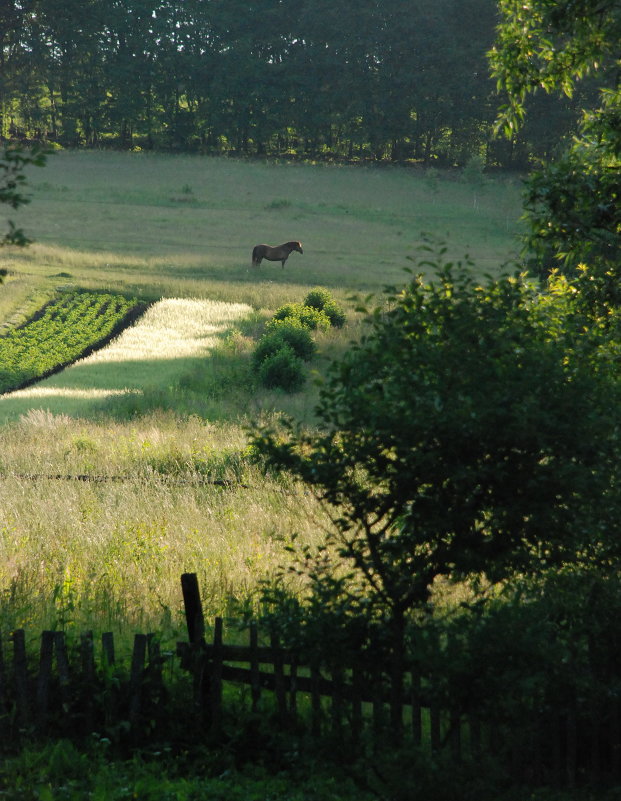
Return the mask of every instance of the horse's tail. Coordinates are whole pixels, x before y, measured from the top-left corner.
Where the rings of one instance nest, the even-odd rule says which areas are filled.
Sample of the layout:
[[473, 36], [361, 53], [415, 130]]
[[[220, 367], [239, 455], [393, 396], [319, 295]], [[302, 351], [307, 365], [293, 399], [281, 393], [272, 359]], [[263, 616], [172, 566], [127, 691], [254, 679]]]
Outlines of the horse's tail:
[[253, 248], [252, 255], [252, 266], [255, 267], [259, 265], [262, 257], [259, 244]]

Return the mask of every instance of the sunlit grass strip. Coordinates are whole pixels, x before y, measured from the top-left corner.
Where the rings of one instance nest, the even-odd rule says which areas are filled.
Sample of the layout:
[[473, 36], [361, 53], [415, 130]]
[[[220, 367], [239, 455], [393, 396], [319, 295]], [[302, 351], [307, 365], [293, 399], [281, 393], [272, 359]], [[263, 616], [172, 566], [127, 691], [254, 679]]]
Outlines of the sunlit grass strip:
[[141, 320], [104, 349], [89, 357], [90, 363], [152, 359], [169, 359], [199, 355], [213, 348], [219, 336], [239, 318], [252, 312], [251, 307], [243, 304], [194, 299], [173, 298], [162, 300], [150, 308]]
[[161, 300], [149, 308], [138, 321], [103, 348], [78, 361], [66, 370], [37, 385], [14, 392], [5, 398], [30, 400], [33, 404], [51, 401], [62, 402], [75, 400], [94, 401], [125, 394], [139, 394], [147, 388], [175, 380], [175, 376], [183, 371], [188, 359], [205, 357], [216, 346], [218, 339], [240, 318], [251, 313], [253, 309], [248, 305], [196, 299], [175, 298]]

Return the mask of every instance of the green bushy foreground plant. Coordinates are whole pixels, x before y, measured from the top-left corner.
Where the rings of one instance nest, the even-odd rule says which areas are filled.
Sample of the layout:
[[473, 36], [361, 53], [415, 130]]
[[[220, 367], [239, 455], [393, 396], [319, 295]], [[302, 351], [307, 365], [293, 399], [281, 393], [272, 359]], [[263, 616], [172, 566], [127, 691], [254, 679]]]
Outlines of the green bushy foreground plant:
[[[287, 546], [297, 559], [297, 574], [308, 582], [291, 593], [286, 584], [289, 567], [264, 585], [265, 620], [278, 629], [283, 642], [300, 647], [333, 670], [352, 663], [390, 678], [392, 700], [402, 700], [408, 690], [405, 666], [416, 664], [429, 700], [460, 716], [475, 717], [495, 733], [496, 749], [485, 752], [485, 790], [512, 782], [552, 784], [560, 779], [549, 755], [537, 763], [555, 721], [572, 709], [578, 732], [588, 732], [593, 715], [600, 720], [621, 683], [621, 673], [610, 665], [619, 647], [618, 623], [621, 594], [617, 573], [621, 559], [618, 526], [621, 504], [620, 464], [621, 386], [615, 359], [621, 328], [621, 310], [608, 305], [605, 318], [591, 295], [607, 288], [559, 279], [545, 292], [521, 275], [475, 282], [469, 263], [442, 263], [443, 250], [428, 246], [439, 271], [434, 282], [418, 276], [368, 315], [369, 331], [329, 369], [318, 400], [319, 425], [309, 432], [290, 419], [260, 430], [253, 437], [254, 452], [263, 467], [298, 477], [329, 513], [330, 521], [321, 545]], [[421, 776], [396, 764], [393, 798], [454, 798], [445, 784], [419, 796]], [[437, 586], [460, 582], [470, 595], [462, 613], [438, 609]], [[589, 779], [591, 743], [582, 737], [575, 768]], [[477, 797], [475, 776], [458, 798]], [[484, 603], [503, 592], [502, 603]], [[524, 761], [511, 764], [516, 752]]]
[[312, 330], [328, 330], [331, 324], [329, 319], [320, 309], [302, 304], [296, 303], [289, 303], [279, 308], [275, 313], [273, 319], [277, 321], [288, 320], [297, 320], [304, 326]]
[[176, 753], [168, 746], [138, 754], [127, 760], [109, 757], [106, 741], [94, 738], [87, 748], [78, 748], [66, 739], [45, 746], [24, 748], [18, 756], [4, 759], [0, 766], [0, 797], [9, 801], [28, 799], [35, 801], [77, 801], [85, 798], [100, 801], [262, 801], [369, 801], [373, 797], [355, 785], [352, 780], [316, 762], [301, 764], [295, 754], [288, 754], [292, 762], [286, 774], [259, 763], [237, 765], [231, 751], [226, 749], [198, 749], [193, 753]]
[[309, 329], [296, 319], [287, 319], [283, 320], [271, 320], [266, 327], [266, 332], [260, 339], [253, 353], [253, 363], [257, 369], [264, 360], [285, 347], [293, 351], [298, 358], [304, 361], [310, 361], [316, 353], [316, 346]]

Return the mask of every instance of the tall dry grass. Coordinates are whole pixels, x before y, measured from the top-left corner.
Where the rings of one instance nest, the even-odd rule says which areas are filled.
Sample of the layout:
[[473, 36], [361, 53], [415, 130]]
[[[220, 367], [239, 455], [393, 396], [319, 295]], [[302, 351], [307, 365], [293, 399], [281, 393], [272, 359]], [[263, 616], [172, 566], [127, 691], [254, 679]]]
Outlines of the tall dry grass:
[[[265, 476], [245, 458], [246, 434], [243, 426], [214, 424], [195, 418], [184, 420], [162, 413], [127, 423], [97, 424], [35, 410], [3, 430], [0, 488], [2, 503], [0, 523], [0, 629], [25, 626], [33, 630], [58, 627], [73, 629], [165, 630], [172, 637], [182, 624], [179, 577], [183, 571], [198, 572], [207, 615], [227, 614], [233, 602], [251, 599], [260, 579], [272, 573], [287, 558], [278, 537], [298, 533], [303, 541], [319, 540], [322, 515], [315, 501], [302, 487]], [[85, 474], [94, 480], [78, 480]]]

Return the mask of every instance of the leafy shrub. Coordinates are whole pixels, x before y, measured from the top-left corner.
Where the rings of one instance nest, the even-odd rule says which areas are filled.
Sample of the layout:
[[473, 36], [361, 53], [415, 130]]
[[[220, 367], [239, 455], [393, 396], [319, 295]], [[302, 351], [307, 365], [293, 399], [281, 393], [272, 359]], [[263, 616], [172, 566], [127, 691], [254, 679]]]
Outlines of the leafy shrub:
[[322, 311], [329, 320], [332, 326], [338, 328], [342, 328], [346, 321], [346, 316], [341, 306], [336, 301], [332, 300], [326, 303]]
[[312, 307], [322, 311], [326, 304], [334, 300], [330, 291], [322, 287], [316, 287], [309, 292], [304, 300], [304, 305]]
[[273, 319], [276, 321], [288, 319], [297, 319], [306, 327], [312, 330], [327, 330], [331, 325], [330, 321], [326, 314], [322, 311], [313, 307], [297, 303], [289, 303], [279, 308], [275, 313]]
[[263, 386], [270, 388], [279, 388], [289, 392], [295, 392], [300, 390], [306, 381], [303, 369], [303, 362], [289, 346], [283, 345], [281, 349], [266, 357], [259, 366], [258, 370], [259, 378]]
[[253, 354], [253, 361], [256, 369], [264, 360], [286, 346], [290, 348], [297, 357], [308, 362], [315, 354], [316, 346], [308, 328], [304, 327], [298, 319], [288, 318], [284, 320], [276, 322], [268, 327], [268, 332], [261, 337]]
[[329, 291], [321, 287], [316, 287], [308, 293], [304, 301], [304, 305], [322, 311], [328, 318], [332, 326], [339, 328], [343, 327], [346, 320], [346, 316], [342, 308], [334, 299]]

